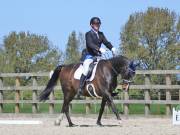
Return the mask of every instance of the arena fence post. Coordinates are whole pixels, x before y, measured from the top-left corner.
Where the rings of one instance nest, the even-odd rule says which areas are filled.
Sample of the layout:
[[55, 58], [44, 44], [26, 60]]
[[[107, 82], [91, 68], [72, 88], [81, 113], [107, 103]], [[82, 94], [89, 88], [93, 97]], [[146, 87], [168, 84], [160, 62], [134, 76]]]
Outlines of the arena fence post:
[[37, 78], [35, 75], [33, 78], [33, 89], [32, 93], [33, 91], [32, 96], [32, 101], [33, 99], [32, 108], [32, 113], [37, 113], [38, 108], [37, 110], [38, 106], [37, 105], [37, 91], [35, 87], [37, 87]]
[[[145, 100], [146, 101], [148, 102], [150, 99], [150, 90], [149, 89], [145, 89], [144, 92], [145, 98], [144, 96]], [[145, 106], [145, 116], [148, 116], [150, 112], [150, 104], [146, 103]], [[145, 75], [145, 85], [150, 85], [150, 75]]]
[[[124, 114], [127, 118], [129, 114], [129, 105], [130, 104], [126, 103], [124, 105]], [[124, 94], [124, 100], [127, 101], [129, 100], [129, 95], [128, 91], [125, 91]]]
[[[166, 101], [168, 101], [166, 102], [171, 101], [171, 91], [170, 93], [171, 90], [170, 89], [166, 89]], [[168, 117], [171, 113], [172, 108], [171, 110], [171, 104], [169, 104], [167, 102], [166, 106], [166, 114]], [[166, 85], [171, 85], [171, 78], [170, 74], [167, 74], [166, 77]]]
[[[90, 113], [91, 105], [90, 103], [86, 103], [86, 114], [89, 114]], [[86, 97], [86, 101], [90, 100], [91, 98], [90, 97]]]
[[0, 113], [3, 113], [3, 102], [2, 104], [3, 100], [3, 90], [1, 90], [1, 89], [3, 86], [3, 78], [1, 76], [0, 79]]
[[52, 114], [54, 113], [54, 91], [50, 93], [50, 98], [49, 109], [49, 113]]
[[[16, 89], [15, 90], [15, 113], [19, 113], [20, 111], [20, 107], [19, 103], [20, 99], [20, 90]], [[15, 82], [16, 87], [19, 87], [20, 85], [20, 78], [18, 77], [16, 77]]]

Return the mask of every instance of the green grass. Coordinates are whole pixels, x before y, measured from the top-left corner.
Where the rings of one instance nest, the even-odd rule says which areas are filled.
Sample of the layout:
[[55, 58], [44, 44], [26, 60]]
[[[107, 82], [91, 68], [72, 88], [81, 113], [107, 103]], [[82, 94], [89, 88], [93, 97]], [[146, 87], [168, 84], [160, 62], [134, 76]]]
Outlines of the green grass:
[[166, 112], [166, 106], [164, 105], [150, 105], [150, 113], [154, 115], [164, 115]]
[[71, 112], [76, 114], [81, 113], [83, 113], [84, 115], [85, 111], [85, 105], [83, 104], [74, 104], [71, 109]]
[[132, 104], [130, 105], [129, 106], [129, 113], [132, 114], [144, 114], [144, 105], [142, 104]]
[[14, 104], [3, 104], [3, 112], [6, 113], [14, 113]]
[[[166, 112], [166, 105], [156, 105], [152, 104], [154, 105], [150, 105], [150, 114], [155, 115], [164, 115]], [[132, 114], [144, 114], [144, 109], [145, 105], [139, 104], [133, 104], [129, 105], [129, 113]], [[86, 112], [86, 108], [85, 104], [74, 104], [71, 108], [71, 113], [76, 114], [84, 114]], [[30, 104], [20, 104], [20, 113], [32, 113], [32, 105]], [[3, 104], [3, 112], [6, 113], [14, 113], [14, 110], [15, 104]], [[48, 113], [49, 111], [49, 104], [45, 103], [44, 104], [40, 104], [38, 107], [38, 113]], [[96, 114], [98, 113], [100, 108], [100, 104], [92, 104], [90, 108], [90, 113], [92, 114]], [[63, 104], [55, 104], [54, 108], [55, 113], [59, 113], [61, 109], [62, 105]], [[116, 106], [119, 112], [123, 112], [123, 109], [122, 104], [116, 104]], [[112, 113], [111, 109], [106, 109], [104, 113], [106, 114], [108, 113]], [[176, 105], [171, 106], [174, 107], [176, 107]]]
[[[20, 113], [32, 113], [32, 104], [20, 104]], [[13, 113], [15, 112], [14, 109], [15, 111], [14, 107], [15, 109], [15, 104], [3, 104], [3, 112], [6, 113]], [[49, 111], [49, 104], [40, 104], [38, 107], [38, 113], [48, 113]], [[63, 105], [59, 104], [55, 104], [54, 109], [55, 113], [59, 113], [61, 109], [61, 106]]]

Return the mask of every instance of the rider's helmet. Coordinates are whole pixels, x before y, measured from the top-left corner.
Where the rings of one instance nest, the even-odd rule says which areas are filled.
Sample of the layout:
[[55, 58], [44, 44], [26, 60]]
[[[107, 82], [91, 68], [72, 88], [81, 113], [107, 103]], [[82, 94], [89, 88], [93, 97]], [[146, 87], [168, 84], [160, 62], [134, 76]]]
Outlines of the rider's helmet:
[[90, 25], [96, 24], [101, 25], [101, 21], [100, 18], [96, 17], [92, 17], [90, 21]]

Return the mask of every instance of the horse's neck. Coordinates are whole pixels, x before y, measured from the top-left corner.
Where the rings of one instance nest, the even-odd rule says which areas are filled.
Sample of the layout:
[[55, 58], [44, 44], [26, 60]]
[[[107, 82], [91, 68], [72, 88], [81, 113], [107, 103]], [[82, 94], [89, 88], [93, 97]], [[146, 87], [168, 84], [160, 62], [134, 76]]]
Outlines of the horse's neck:
[[117, 75], [120, 74], [121, 70], [119, 69], [121, 69], [117, 63], [112, 63], [111, 66], [112, 64], [112, 68], [113, 72]]
[[117, 86], [117, 78], [116, 74], [113, 78], [113, 85], [112, 86], [114, 90]]
[[111, 62], [107, 62], [110, 64], [108, 64], [110, 73], [111, 73], [111, 79], [112, 77], [111, 82], [111, 86], [112, 90], [116, 88], [117, 86], [117, 78], [118, 74], [116, 70], [117, 69], [114, 69]]
[[119, 57], [114, 57], [110, 59], [109, 59], [111, 63], [113, 68], [115, 69], [118, 74], [120, 74], [122, 71], [126, 66], [128, 62], [128, 59], [126, 57], [122, 56], [117, 56]]

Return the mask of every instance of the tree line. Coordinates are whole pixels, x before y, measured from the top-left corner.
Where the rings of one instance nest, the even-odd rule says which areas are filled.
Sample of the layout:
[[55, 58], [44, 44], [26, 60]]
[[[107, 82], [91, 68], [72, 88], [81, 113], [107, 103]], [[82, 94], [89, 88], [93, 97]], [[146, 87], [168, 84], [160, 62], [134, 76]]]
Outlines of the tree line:
[[[180, 18], [177, 13], [168, 9], [164, 8], [157, 8], [150, 7], [146, 11], [142, 12], [136, 12], [130, 15], [128, 20], [123, 27], [120, 33], [119, 54], [126, 56], [131, 59], [137, 59], [141, 61], [145, 64], [147, 69], [175, 69], [176, 65], [180, 65]], [[8, 72], [12, 72], [16, 73], [23, 72], [30, 72], [49, 71], [53, 69], [58, 65], [63, 63], [67, 64], [79, 62], [81, 56], [81, 52], [84, 47], [85, 49], [85, 38], [83, 33], [79, 33], [72, 31], [69, 36], [68, 39], [65, 52], [64, 52], [57, 47], [49, 40], [47, 36], [41, 35], [36, 34], [28, 32], [20, 32], [18, 33], [14, 31], [8, 35], [3, 37], [3, 43], [0, 47], [0, 63], [4, 66], [0, 66], [0, 73]]]
[[[119, 36], [120, 38], [118, 51], [119, 55], [123, 55], [131, 59], [139, 60], [144, 64], [140, 67], [151, 70], [156, 69], [174, 69], [180, 65], [180, 17], [177, 13], [166, 8], [157, 8], [149, 7], [146, 11], [142, 12], [138, 12], [132, 13], [129, 17], [127, 21], [122, 28]], [[64, 52], [61, 50], [50, 41], [47, 36], [32, 33], [28, 32], [18, 32], [14, 31], [3, 37], [3, 42], [0, 46], [0, 73], [11, 73], [34, 72], [47, 72], [53, 69], [60, 64], [65, 64], [78, 63], [80, 59], [81, 55], [81, 51], [85, 48], [85, 37], [84, 33], [77, 33], [76, 31], [72, 31], [69, 36], [66, 44], [66, 48]], [[152, 83], [164, 83], [164, 78], [159, 76], [151, 76]], [[21, 85], [27, 85], [33, 81], [28, 78], [21, 78]], [[14, 85], [14, 80], [10, 78], [4, 78], [4, 84]], [[138, 83], [142, 84], [145, 79], [141, 76], [136, 76], [135, 81], [138, 85]], [[38, 79], [38, 84], [44, 84], [49, 78], [42, 79]], [[131, 91], [131, 95], [142, 95], [141, 91]], [[4, 93], [6, 98], [7, 97], [13, 98], [13, 95], [8, 93]], [[31, 97], [31, 93], [24, 93], [24, 97], [29, 98]], [[153, 95], [154, 91], [151, 91], [152, 96]]]

